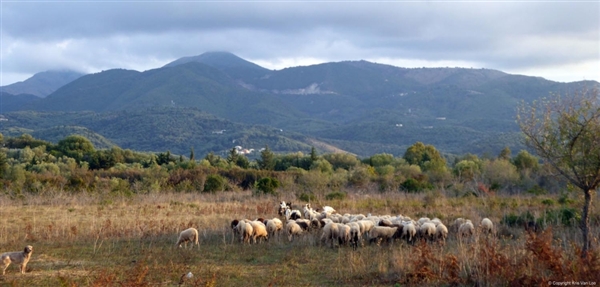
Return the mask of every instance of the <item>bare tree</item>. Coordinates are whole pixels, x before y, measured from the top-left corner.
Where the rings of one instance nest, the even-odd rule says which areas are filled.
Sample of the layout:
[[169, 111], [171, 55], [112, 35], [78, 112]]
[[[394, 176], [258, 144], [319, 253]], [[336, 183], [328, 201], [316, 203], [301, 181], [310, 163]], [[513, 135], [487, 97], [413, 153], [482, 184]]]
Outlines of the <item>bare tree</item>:
[[592, 197], [600, 183], [600, 110], [598, 89], [575, 92], [567, 96], [556, 96], [549, 100], [545, 99], [528, 104], [522, 103], [519, 107], [517, 113], [517, 122], [525, 135], [527, 145], [535, 150], [539, 156], [549, 164], [571, 184], [579, 188], [584, 194], [585, 199], [580, 226], [583, 236], [582, 257], [587, 257], [590, 248], [589, 219]]

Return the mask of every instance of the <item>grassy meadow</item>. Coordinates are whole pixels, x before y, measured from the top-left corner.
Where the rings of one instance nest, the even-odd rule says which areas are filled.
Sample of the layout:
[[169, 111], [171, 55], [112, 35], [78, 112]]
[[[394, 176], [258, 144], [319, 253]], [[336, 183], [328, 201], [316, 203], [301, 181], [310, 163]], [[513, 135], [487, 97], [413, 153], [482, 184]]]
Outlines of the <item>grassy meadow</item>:
[[[476, 235], [471, 242], [460, 242], [451, 230], [446, 244], [419, 242], [413, 245], [400, 241], [379, 246], [367, 244], [354, 251], [348, 246], [332, 248], [319, 243], [320, 231], [314, 231], [290, 243], [285, 236], [272, 238], [266, 243], [244, 245], [233, 237], [228, 225], [232, 219], [276, 218], [278, 200], [292, 201], [295, 208], [301, 209], [301, 202], [291, 194], [281, 190], [280, 197], [254, 195], [249, 191], [214, 193], [155, 193], [125, 197], [106, 194], [61, 194], [40, 196], [26, 195], [18, 199], [0, 196], [0, 252], [23, 250], [24, 245], [33, 245], [34, 251], [25, 274], [20, 274], [17, 266], [11, 264], [0, 280], [1, 286], [406, 286], [548, 286], [548, 282], [580, 281], [600, 283], [600, 258], [597, 247], [599, 229], [600, 207], [595, 197], [591, 220], [594, 249], [590, 258], [579, 259], [581, 235], [576, 216], [569, 217], [569, 210], [581, 211], [580, 199], [562, 200], [556, 195], [494, 195], [478, 197], [454, 197], [438, 190], [419, 194], [397, 193], [349, 193], [345, 199], [311, 203], [313, 207], [330, 205], [340, 213], [384, 215], [402, 214], [416, 220], [420, 217], [439, 217], [449, 228], [455, 217], [469, 218], [477, 225], [483, 217], [490, 217], [496, 226], [496, 236]], [[193, 226], [200, 231], [200, 248], [178, 248], [174, 247], [179, 231]], [[524, 225], [539, 227], [537, 232], [525, 230]], [[190, 278], [182, 277], [189, 272], [194, 275]]]

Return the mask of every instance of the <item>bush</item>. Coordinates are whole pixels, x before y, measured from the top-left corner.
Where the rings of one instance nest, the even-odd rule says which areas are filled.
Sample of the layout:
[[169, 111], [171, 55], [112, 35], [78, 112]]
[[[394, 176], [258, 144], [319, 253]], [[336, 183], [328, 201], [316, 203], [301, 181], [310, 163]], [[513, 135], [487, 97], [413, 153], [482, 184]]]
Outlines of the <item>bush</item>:
[[223, 191], [225, 187], [225, 179], [219, 175], [213, 174], [214, 175], [209, 175], [206, 180], [204, 186], [204, 192], [209, 192], [214, 193], [218, 191]]
[[346, 198], [347, 194], [342, 192], [334, 192], [327, 194], [325, 197], [325, 199], [330, 200], [343, 200]]
[[280, 186], [280, 182], [277, 179], [269, 177], [266, 177], [262, 178], [256, 182], [256, 189], [257, 193], [268, 194], [277, 195], [276, 189]]
[[528, 190], [527, 191], [528, 193], [536, 195], [542, 195], [547, 193], [547, 191], [538, 185], [536, 185], [534, 186]]
[[502, 218], [501, 223], [512, 227], [528, 225], [535, 222], [534, 217], [529, 211], [526, 211], [526, 212], [519, 215], [512, 213], [506, 215]]
[[298, 196], [299, 200], [306, 202], [316, 201], [316, 196], [312, 193], [305, 193], [303, 192]]

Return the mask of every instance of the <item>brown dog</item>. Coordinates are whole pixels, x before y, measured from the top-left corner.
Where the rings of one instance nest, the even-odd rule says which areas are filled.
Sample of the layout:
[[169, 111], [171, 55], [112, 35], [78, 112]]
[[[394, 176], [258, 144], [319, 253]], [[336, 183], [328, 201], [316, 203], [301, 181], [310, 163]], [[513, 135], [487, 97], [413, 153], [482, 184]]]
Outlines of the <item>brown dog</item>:
[[4, 276], [6, 270], [11, 263], [20, 264], [20, 270], [23, 275], [26, 269], [26, 266], [31, 257], [33, 250], [33, 246], [29, 245], [24, 248], [24, 251], [11, 252], [7, 252], [0, 255], [0, 261], [4, 264], [3, 273]]

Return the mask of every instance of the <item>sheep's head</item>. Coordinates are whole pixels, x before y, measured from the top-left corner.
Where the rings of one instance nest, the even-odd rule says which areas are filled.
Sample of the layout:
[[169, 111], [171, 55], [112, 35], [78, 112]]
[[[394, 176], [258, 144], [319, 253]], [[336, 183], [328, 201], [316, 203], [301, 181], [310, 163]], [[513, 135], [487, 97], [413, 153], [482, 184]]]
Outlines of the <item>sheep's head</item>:
[[239, 223], [239, 220], [235, 219], [231, 222], [231, 228], [234, 229], [236, 228]]

